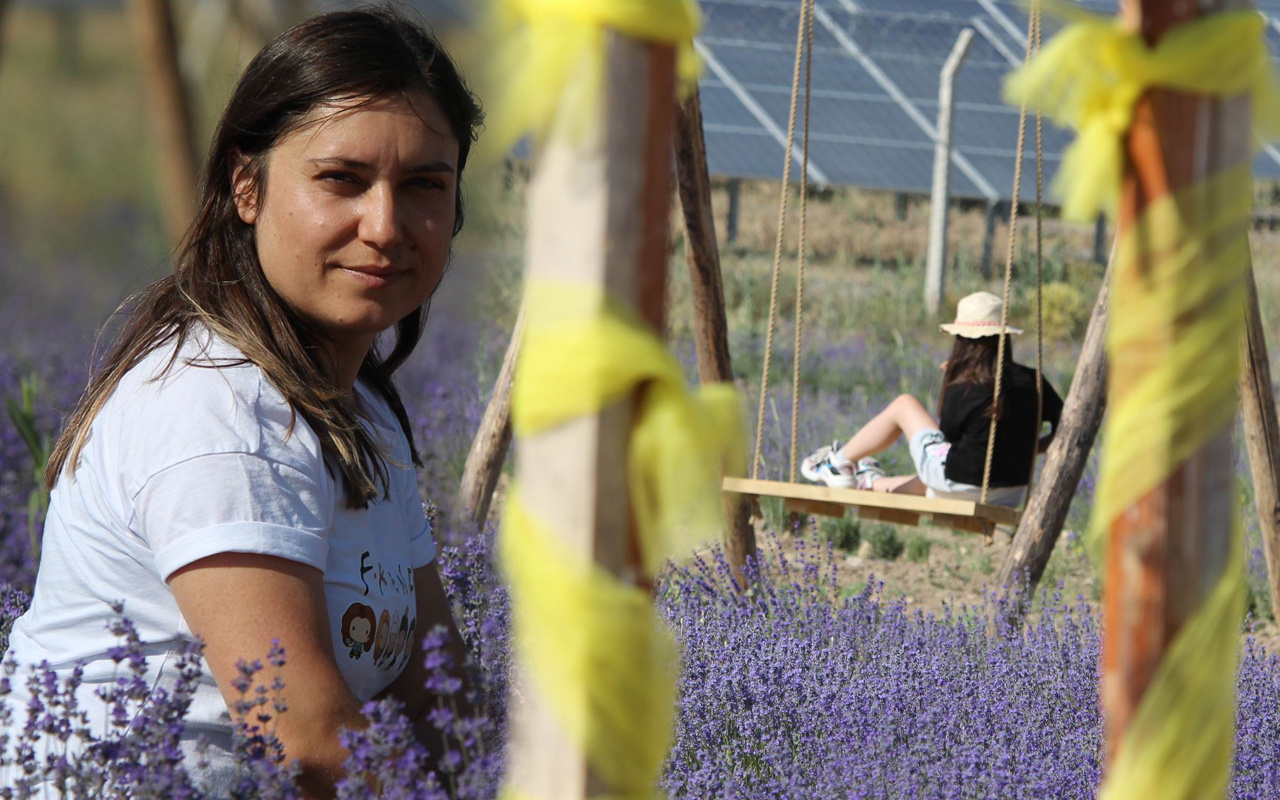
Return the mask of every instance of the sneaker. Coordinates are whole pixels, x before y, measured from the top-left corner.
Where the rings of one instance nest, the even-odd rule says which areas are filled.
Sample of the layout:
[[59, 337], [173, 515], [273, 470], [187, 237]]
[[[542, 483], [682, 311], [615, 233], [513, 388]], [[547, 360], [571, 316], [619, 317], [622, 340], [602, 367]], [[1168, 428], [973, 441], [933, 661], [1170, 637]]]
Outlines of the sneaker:
[[865, 457], [858, 461], [854, 470], [855, 488], [867, 491], [873, 490], [874, 480], [886, 476], [886, 472], [875, 458]]
[[840, 453], [840, 442], [836, 441], [831, 445], [820, 448], [802, 461], [801, 473], [807, 480], [838, 488], [853, 488], [856, 482], [854, 465]]

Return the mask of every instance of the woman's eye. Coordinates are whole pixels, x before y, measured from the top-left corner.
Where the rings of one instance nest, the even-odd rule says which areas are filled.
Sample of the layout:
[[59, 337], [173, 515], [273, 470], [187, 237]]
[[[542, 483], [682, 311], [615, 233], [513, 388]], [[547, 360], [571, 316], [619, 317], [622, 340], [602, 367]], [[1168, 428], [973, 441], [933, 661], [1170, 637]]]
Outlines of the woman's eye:
[[318, 179], [324, 182], [328, 182], [338, 184], [353, 184], [357, 183], [356, 177], [350, 173], [332, 172], [328, 172], [319, 174]]
[[429, 178], [418, 178], [409, 182], [409, 185], [414, 188], [437, 190], [442, 190], [446, 188], [445, 183], [439, 179]]

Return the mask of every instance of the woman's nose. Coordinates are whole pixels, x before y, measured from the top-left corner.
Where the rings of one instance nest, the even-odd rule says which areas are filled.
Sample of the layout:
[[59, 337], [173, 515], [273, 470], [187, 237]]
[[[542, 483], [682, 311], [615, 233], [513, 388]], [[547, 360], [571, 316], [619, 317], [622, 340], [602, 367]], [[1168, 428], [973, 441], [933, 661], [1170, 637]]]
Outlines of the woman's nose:
[[365, 195], [365, 201], [362, 205], [359, 232], [360, 238], [367, 243], [380, 249], [386, 249], [398, 243], [402, 237], [393, 188], [387, 185], [379, 183], [374, 185]]

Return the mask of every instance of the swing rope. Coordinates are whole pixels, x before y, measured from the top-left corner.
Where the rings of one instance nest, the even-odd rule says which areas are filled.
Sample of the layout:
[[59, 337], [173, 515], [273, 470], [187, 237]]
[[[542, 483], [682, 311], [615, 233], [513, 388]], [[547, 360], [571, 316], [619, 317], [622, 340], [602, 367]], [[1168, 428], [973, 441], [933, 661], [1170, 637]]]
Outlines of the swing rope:
[[807, 4], [809, 8], [806, 24], [804, 119], [803, 127], [800, 202], [800, 216], [798, 234], [798, 259], [797, 290], [795, 308], [795, 330], [791, 416], [789, 481], [796, 482], [798, 412], [801, 354], [803, 335], [803, 302], [806, 247], [807, 195], [809, 154], [810, 104], [812, 65], [812, 47], [814, 31], [813, 0], [808, 0]]
[[[804, 92], [802, 161], [797, 258], [797, 281], [789, 461], [789, 481], [796, 482], [800, 369], [800, 355], [803, 342], [803, 309], [806, 236], [812, 54], [814, 30], [814, 0], [801, 0], [800, 4], [782, 183], [780, 189], [778, 218], [771, 278], [770, 298], [757, 418], [755, 444], [750, 477], [757, 480], [762, 462], [763, 434], [772, 357], [773, 336], [777, 321], [779, 285], [789, 203], [789, 191], [800, 93], [802, 62], [804, 67]], [[981, 505], [987, 502], [998, 417], [998, 406], [1003, 384], [1003, 364], [1006, 341], [1013, 266], [1016, 250], [1018, 209], [1026, 135], [1027, 105], [1024, 101], [1020, 110], [1012, 202], [1010, 206], [1009, 235], [1004, 282], [993, 404], [980, 498]], [[1042, 306], [1043, 272], [1042, 202], [1043, 184], [1042, 122], [1038, 106], [1035, 114], [1036, 188], [1035, 215], [1036, 301], [1036, 326], [1037, 342], [1036, 365], [1037, 419], [1033, 448], [1031, 474], [1028, 478], [1028, 498], [1033, 478], [1043, 412], [1043, 371]], [[1039, 50], [1041, 43], [1041, 17], [1039, 0], [1034, 0], [1028, 22], [1026, 61]]]
[[[783, 175], [780, 192], [779, 208], [771, 284], [769, 312], [759, 400], [754, 453], [752, 460], [751, 477], [757, 479], [762, 459], [762, 444], [772, 350], [772, 341], [776, 322], [778, 292], [789, 197], [789, 188], [799, 94], [802, 57], [808, 44], [811, 65], [813, 0], [801, 0], [801, 11], [798, 26]], [[793, 383], [790, 480], [795, 481], [795, 459], [798, 394], [798, 370], [800, 335], [799, 309], [802, 301], [804, 258], [805, 194], [802, 190], [797, 302], [796, 364], [796, 379]], [[805, 141], [802, 170], [807, 180], [808, 158], [809, 82], [809, 73], [806, 73], [805, 110]]]
[[[1027, 103], [1024, 98], [1020, 111], [1013, 187], [1009, 218], [1009, 231], [996, 365], [995, 383], [980, 498], [980, 504], [986, 504], [988, 496], [998, 420], [1002, 413], [1001, 399], [1012, 273], [1016, 251], [1018, 214], [1027, 118]], [[1037, 360], [1036, 364], [1037, 420], [1027, 497], [1029, 497], [1042, 421], [1042, 306], [1042, 138], [1041, 115], [1037, 106], [1036, 113], [1036, 193], [1035, 244], [1037, 287]], [[1024, 64], [1029, 63], [1040, 44], [1040, 1], [1034, 0], [1028, 20], [1027, 45]]]

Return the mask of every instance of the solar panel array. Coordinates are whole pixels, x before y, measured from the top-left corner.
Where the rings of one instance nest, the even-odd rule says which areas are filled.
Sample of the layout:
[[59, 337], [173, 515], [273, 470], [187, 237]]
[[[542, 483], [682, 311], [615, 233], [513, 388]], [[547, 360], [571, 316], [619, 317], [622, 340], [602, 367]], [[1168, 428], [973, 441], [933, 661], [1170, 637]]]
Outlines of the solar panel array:
[[[992, 200], [1012, 197], [1019, 112], [1000, 101], [1002, 78], [1022, 61], [1025, 52], [1027, 16], [1020, 5], [1002, 0], [823, 0], [816, 3], [811, 101], [810, 181], [925, 194], [931, 187], [941, 69], [962, 29], [975, 30], [974, 42], [956, 80], [951, 188], [954, 196]], [[701, 88], [710, 171], [721, 176], [780, 179], [785, 146], [800, 0], [703, 0], [704, 28], [697, 46], [707, 65]], [[1043, 142], [1046, 182], [1054, 174], [1073, 135], [1046, 123]], [[1034, 128], [1028, 130], [1021, 197], [1034, 199]], [[1280, 151], [1271, 148], [1258, 156], [1254, 168], [1261, 177], [1280, 178]], [[1268, 32], [1274, 51], [1280, 43], [1280, 27], [1273, 22]], [[1115, 6], [1091, 1], [1082, 4], [1106, 14]], [[1046, 36], [1054, 22], [1046, 19]]]
[[[1018, 0], [816, 0], [809, 178], [820, 184], [850, 185], [908, 193], [927, 193], [931, 186], [940, 71], [962, 29], [973, 29], [975, 39], [956, 80], [951, 189], [953, 196], [991, 200], [1008, 199], [1012, 193], [1019, 112], [1000, 101], [1002, 78], [1024, 59], [1027, 15]], [[705, 25], [696, 45], [706, 65], [700, 84], [710, 172], [721, 177], [780, 179], [782, 174], [800, 0], [700, 0]], [[406, 0], [440, 31], [473, 23], [478, 4], [475, 0]], [[1043, 142], [1046, 182], [1054, 174], [1073, 135], [1046, 123]], [[1268, 18], [1267, 35], [1273, 54], [1280, 53], [1280, 0], [1260, 0], [1259, 8]], [[1280, 180], [1280, 149], [1268, 146], [1255, 158], [1255, 175]], [[1034, 137], [1028, 132], [1021, 199], [1034, 199]], [[120, 0], [18, 0], [38, 6], [114, 4]], [[1077, 0], [1078, 4], [1101, 13], [1115, 13], [1113, 0]], [[350, 5], [354, 0], [315, 0], [320, 7]], [[1046, 15], [1046, 37], [1058, 23]]]

